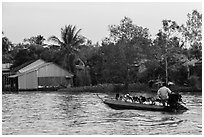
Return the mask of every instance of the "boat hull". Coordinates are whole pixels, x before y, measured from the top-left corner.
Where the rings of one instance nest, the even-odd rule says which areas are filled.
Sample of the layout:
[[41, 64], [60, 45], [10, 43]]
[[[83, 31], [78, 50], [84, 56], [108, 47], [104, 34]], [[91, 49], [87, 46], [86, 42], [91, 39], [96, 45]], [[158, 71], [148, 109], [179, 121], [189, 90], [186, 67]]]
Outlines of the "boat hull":
[[171, 112], [175, 112], [184, 110], [188, 110], [187, 108], [180, 104], [178, 105], [180, 106], [175, 107], [175, 108], [167, 106], [166, 107], [157, 105], [143, 104], [137, 103], [133, 103], [121, 101], [115, 100], [104, 100], [103, 102], [110, 107], [117, 110], [126, 109], [144, 110], [153, 111], [160, 111]]

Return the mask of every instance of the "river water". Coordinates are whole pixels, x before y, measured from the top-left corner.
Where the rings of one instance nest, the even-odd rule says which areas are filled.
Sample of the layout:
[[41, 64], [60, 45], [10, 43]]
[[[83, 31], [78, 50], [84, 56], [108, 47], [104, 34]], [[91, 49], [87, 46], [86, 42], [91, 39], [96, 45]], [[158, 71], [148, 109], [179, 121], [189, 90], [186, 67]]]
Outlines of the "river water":
[[[56, 135], [128, 135], [151, 135], [155, 134], [160, 135], [170, 135], [174, 134], [185, 135], [202, 135], [202, 93], [182, 93], [183, 99], [189, 109], [188, 111], [179, 114], [173, 113], [156, 112], [139, 110], [114, 110], [105, 105], [101, 101], [96, 95], [96, 93], [87, 93], [43, 92], [21, 92], [17, 94], [2, 94], [2, 134], [5, 135]], [[99, 97], [114, 96], [103, 93], [99, 93]]]

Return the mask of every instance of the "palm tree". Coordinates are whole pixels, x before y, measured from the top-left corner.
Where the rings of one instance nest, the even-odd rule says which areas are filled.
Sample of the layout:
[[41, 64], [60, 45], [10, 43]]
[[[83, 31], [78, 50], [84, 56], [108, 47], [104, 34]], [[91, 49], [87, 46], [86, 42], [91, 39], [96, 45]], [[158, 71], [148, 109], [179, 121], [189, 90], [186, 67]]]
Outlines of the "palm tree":
[[52, 36], [47, 39], [50, 41], [52, 41], [60, 45], [60, 50], [59, 55], [60, 53], [60, 58], [63, 58], [60, 64], [65, 68], [69, 70], [73, 73], [75, 71], [73, 67], [74, 67], [74, 59], [75, 59], [77, 54], [79, 50], [79, 46], [83, 43], [84, 43], [85, 37], [84, 37], [78, 34], [81, 30], [82, 29], [77, 30], [76, 26], [68, 25], [67, 27], [67, 25], [63, 28], [61, 28], [61, 40], [55, 36]]
[[45, 40], [44, 36], [41, 35], [37, 35], [35, 39], [36, 44], [41, 45], [43, 45], [43, 43]]
[[44, 36], [40, 35], [36, 35], [38, 36], [29, 37], [31, 38], [26, 38], [22, 41], [27, 42], [30, 44], [41, 45], [43, 45], [43, 44], [45, 40]]

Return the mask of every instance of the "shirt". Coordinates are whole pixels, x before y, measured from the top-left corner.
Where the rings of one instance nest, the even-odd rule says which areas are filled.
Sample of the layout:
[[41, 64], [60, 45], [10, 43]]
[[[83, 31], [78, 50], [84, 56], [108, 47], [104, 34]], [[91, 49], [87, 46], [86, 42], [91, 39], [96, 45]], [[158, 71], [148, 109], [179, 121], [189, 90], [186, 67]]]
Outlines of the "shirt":
[[169, 98], [168, 94], [172, 93], [170, 92], [172, 91], [168, 88], [164, 86], [162, 87], [158, 90], [157, 94], [160, 98], [164, 100]]

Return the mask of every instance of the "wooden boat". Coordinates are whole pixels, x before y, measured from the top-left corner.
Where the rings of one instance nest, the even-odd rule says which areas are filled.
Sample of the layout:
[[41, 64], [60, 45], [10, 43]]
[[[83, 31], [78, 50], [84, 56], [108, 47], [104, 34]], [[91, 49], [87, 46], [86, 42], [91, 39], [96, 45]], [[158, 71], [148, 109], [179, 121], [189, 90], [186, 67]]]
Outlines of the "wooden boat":
[[109, 99], [103, 99], [99, 98], [103, 101], [103, 103], [107, 105], [111, 108], [118, 110], [127, 109], [144, 110], [153, 111], [157, 111], [172, 112], [176, 112], [189, 110], [187, 108], [179, 103], [178, 104], [177, 106], [173, 107], [160, 105], [146, 104], [135, 103], [127, 102], [119, 100]]

